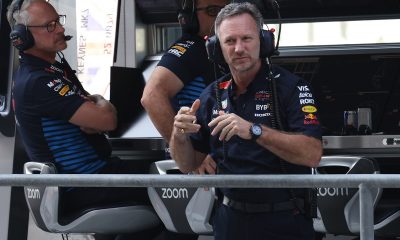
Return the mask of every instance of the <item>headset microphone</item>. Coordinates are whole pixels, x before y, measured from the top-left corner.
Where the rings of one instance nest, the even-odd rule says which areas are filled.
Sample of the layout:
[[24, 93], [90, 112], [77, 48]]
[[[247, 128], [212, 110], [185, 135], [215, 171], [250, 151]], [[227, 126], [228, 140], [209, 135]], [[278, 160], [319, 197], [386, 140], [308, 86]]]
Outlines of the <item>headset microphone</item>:
[[66, 35], [65, 37], [64, 35], [64, 40], [67, 41], [71, 40], [71, 39], [74, 37], [70, 35]]

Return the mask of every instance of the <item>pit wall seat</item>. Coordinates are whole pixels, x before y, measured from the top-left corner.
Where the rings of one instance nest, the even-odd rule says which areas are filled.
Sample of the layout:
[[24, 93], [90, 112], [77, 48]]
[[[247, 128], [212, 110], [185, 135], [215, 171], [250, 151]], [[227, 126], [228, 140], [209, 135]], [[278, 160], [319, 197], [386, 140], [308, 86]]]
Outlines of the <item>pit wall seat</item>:
[[[155, 210], [167, 229], [173, 232], [190, 234], [195, 233], [205, 235], [211, 235], [213, 230], [211, 225], [209, 222], [215, 202], [215, 189], [210, 187], [207, 191], [203, 188], [187, 188], [161, 187], [159, 188], [149, 187], [148, 192], [150, 200]], [[154, 162], [150, 167], [150, 173], [163, 175], [168, 174], [182, 174], [179, 170], [174, 160], [161, 160], [163, 161]]]
[[[317, 232], [321, 232], [342, 235], [359, 235], [360, 229], [359, 191], [358, 188], [342, 188], [332, 187], [330, 188], [318, 188], [318, 217], [314, 221], [314, 228]], [[318, 167], [314, 171], [315, 174], [378, 174], [380, 173], [378, 165], [374, 159], [358, 156], [323, 156]], [[372, 189], [373, 205], [375, 208], [382, 194], [382, 189]]]
[[[97, 206], [91, 209], [82, 209], [81, 212], [73, 213], [74, 219], [63, 220], [63, 216], [59, 216], [59, 187], [55, 186], [25, 186], [24, 189], [25, 196], [29, 210], [37, 226], [41, 229], [47, 232], [58, 233], [94, 233], [107, 234], [130, 233], [136, 232], [154, 227], [160, 224], [159, 218], [154, 211], [151, 206], [141, 205], [131, 205], [134, 203], [128, 203], [123, 205], [119, 204], [115, 206]], [[56, 168], [51, 163], [28, 162], [24, 164], [24, 174], [56, 174]], [[65, 224], [62, 222], [68, 222]]]

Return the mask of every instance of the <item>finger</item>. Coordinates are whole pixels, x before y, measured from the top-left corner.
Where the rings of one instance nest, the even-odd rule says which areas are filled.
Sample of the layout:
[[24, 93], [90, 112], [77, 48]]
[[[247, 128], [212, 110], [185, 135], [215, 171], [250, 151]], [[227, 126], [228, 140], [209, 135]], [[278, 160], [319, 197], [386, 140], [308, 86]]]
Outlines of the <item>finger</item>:
[[203, 166], [200, 166], [197, 171], [199, 173], [197, 174], [204, 175], [205, 174], [205, 170], [204, 170]]
[[235, 135], [237, 134], [237, 127], [235, 126], [230, 126], [229, 131], [228, 130], [225, 136], [225, 140], [228, 141]]
[[193, 103], [190, 109], [190, 114], [194, 114], [193, 115], [196, 113], [200, 106], [200, 100], [198, 99], [196, 99]]
[[219, 123], [220, 122], [224, 120], [229, 117], [229, 114], [224, 114], [222, 115], [221, 115], [217, 117], [211, 121], [209, 122], [208, 126], [211, 127], [218, 125]]
[[233, 134], [229, 135], [232, 131], [234, 127], [234, 123], [232, 122], [228, 122], [227, 120], [227, 125], [223, 128], [220, 134], [219, 140], [223, 141], [224, 140], [228, 141], [231, 138], [228, 136], [233, 136], [231, 135]]
[[216, 172], [215, 171], [215, 167], [212, 166], [211, 163], [206, 166], [206, 170], [208, 174], [215, 174]]
[[[219, 133], [225, 135], [227, 130], [229, 130], [224, 128], [230, 124], [230, 120], [227, 119], [229, 115], [224, 115], [224, 116], [217, 117], [221, 119], [220, 120], [215, 127], [211, 133], [212, 136], [216, 136], [220, 131], [221, 133]], [[225, 131], [225, 133], [223, 133], [221, 132], [225, 129]]]
[[210, 157], [210, 162], [209, 162], [211, 167], [215, 170], [214, 171], [216, 170], [217, 166], [216, 162]]
[[190, 112], [190, 108], [186, 106], [184, 106], [180, 108], [178, 112], [178, 114], [185, 114], [189, 112]]

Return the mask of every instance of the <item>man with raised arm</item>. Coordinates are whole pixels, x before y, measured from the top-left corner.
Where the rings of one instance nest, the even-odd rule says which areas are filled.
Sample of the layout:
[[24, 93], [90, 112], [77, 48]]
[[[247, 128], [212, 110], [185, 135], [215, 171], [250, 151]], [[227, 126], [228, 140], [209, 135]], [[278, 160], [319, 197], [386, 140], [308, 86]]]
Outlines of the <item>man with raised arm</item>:
[[[190, 172], [199, 167], [207, 153], [216, 161], [218, 174], [311, 174], [310, 168], [318, 166], [322, 153], [321, 134], [317, 111], [310, 87], [306, 81], [275, 65], [268, 64], [263, 55], [265, 45], [263, 28], [263, 19], [258, 9], [250, 3], [232, 3], [223, 8], [216, 18], [215, 25], [217, 40], [216, 44], [229, 67], [230, 73], [216, 81], [204, 90], [200, 97], [189, 107], [182, 107], [175, 116], [173, 132], [171, 139], [171, 152], [181, 171]], [[247, 239], [296, 240], [303, 239], [312, 240], [314, 234], [312, 220], [308, 211], [310, 203], [307, 189], [288, 189], [220, 188], [217, 195], [219, 203], [213, 219], [214, 240], [240, 240]], [[280, 114], [282, 129], [277, 128], [277, 114]], [[278, 103], [274, 104], [274, 96], [277, 96]]]

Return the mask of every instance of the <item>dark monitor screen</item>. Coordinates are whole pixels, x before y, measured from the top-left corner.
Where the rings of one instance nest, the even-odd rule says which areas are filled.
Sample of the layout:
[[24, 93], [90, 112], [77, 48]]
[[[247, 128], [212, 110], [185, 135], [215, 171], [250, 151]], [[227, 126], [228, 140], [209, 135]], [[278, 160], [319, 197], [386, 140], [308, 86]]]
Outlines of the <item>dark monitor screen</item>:
[[358, 108], [371, 108], [372, 130], [373, 133], [382, 132], [386, 134], [396, 134], [400, 133], [400, 56], [376, 55], [363, 54], [365, 55], [346, 55], [324, 56], [300, 60], [298, 59], [289, 59], [282, 61], [282, 66], [311, 82], [311, 84], [318, 106], [319, 115], [323, 130], [323, 135], [341, 135], [344, 122], [344, 111], [357, 111]]
[[109, 136], [113, 138], [159, 138], [160, 136], [141, 104], [140, 100], [146, 83], [144, 78], [142, 69], [136, 68], [112, 67], [111, 70], [110, 96], [110, 100], [117, 109], [118, 123], [117, 129], [109, 133]]

